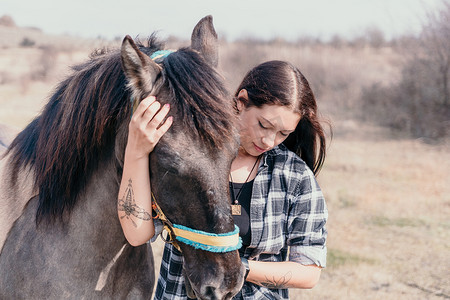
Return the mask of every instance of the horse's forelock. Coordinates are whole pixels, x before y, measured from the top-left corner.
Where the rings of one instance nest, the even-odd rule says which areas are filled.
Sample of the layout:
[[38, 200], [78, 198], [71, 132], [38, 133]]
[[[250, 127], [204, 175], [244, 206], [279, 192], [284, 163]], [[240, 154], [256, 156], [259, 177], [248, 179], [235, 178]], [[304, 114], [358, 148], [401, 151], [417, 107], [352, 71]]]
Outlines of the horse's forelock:
[[164, 49], [165, 43], [158, 39], [155, 33], [154, 33], [149, 36], [145, 42], [142, 42], [138, 36], [135, 40], [136, 44], [142, 52], [149, 56], [154, 52], [159, 50]]
[[221, 148], [233, 138], [233, 124], [235, 116], [232, 109], [230, 95], [225, 87], [222, 77], [203, 59], [199, 53], [189, 48], [182, 48], [166, 57], [163, 62], [163, 71], [168, 82], [170, 91], [179, 110], [182, 123], [193, 130], [186, 130], [187, 134], [191, 133], [200, 136], [207, 146], [211, 148]]

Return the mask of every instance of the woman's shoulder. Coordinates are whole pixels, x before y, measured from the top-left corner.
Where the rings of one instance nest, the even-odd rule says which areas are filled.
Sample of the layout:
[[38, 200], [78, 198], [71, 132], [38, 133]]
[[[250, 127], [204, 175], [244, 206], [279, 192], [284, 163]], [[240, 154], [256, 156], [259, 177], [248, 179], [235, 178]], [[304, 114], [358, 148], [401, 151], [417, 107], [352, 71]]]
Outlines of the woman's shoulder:
[[278, 176], [284, 183], [287, 193], [291, 195], [296, 195], [304, 192], [308, 190], [313, 190], [316, 185], [316, 182], [314, 174], [303, 160], [298, 155], [291, 151], [281, 144], [270, 151], [267, 157], [267, 162], [272, 172], [272, 176]]
[[303, 173], [309, 169], [305, 162], [295, 153], [290, 150], [282, 144], [280, 144], [268, 152], [268, 157], [273, 163], [274, 167], [285, 169], [291, 169], [297, 171], [295, 172]]
[[[272, 175], [276, 174], [282, 178], [287, 194], [297, 199], [297, 196], [313, 192], [314, 191], [320, 191], [320, 187], [313, 173], [304, 160], [281, 144], [272, 150], [271, 156], [273, 163], [273, 168]], [[321, 193], [317, 193], [317, 195], [321, 195]]]

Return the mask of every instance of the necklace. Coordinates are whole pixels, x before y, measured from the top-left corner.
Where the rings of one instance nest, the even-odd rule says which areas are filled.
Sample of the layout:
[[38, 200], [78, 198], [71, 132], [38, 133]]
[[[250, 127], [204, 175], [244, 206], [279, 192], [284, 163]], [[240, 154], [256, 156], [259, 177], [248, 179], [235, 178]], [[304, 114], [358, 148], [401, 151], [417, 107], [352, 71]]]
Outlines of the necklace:
[[230, 171], [230, 175], [231, 185], [232, 183], [231, 191], [232, 197], [234, 201], [234, 204], [231, 205], [231, 209], [232, 215], [241, 215], [241, 205], [240, 205], [238, 200], [240, 195], [242, 191], [244, 186], [248, 181], [261, 156], [258, 156], [247, 178], [244, 183], [240, 188], [236, 196], [235, 196], [234, 192], [233, 181], [232, 176]]

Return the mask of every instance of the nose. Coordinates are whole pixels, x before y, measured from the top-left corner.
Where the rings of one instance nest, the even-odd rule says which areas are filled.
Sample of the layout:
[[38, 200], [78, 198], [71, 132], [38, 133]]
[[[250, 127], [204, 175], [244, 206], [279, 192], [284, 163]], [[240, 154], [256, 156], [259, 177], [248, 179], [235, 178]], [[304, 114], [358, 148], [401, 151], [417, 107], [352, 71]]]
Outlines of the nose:
[[275, 144], [276, 134], [270, 134], [272, 135], [267, 135], [263, 137], [262, 138], [262, 143], [265, 148], [271, 148], [275, 146]]
[[[231, 252], [221, 253], [216, 253], [203, 251], [197, 252], [193, 250], [193, 247], [186, 247], [184, 253], [185, 258], [183, 271], [185, 280], [186, 292], [191, 293], [193, 297], [195, 292], [197, 299], [208, 300], [226, 300], [230, 299], [239, 292], [242, 287], [244, 280], [245, 268], [241, 263], [237, 249]], [[188, 291], [188, 286], [190, 290]]]
[[228, 300], [232, 298], [236, 293], [236, 292], [225, 291], [221, 291], [221, 290], [213, 286], [205, 286], [201, 288], [202, 292], [202, 299], [219, 300]]
[[204, 290], [202, 294], [203, 295], [208, 299], [212, 299], [210, 300], [216, 299], [220, 299], [218, 294], [217, 293], [217, 289], [215, 287], [211, 286], [207, 286], [203, 288], [205, 289]]
[[233, 298], [241, 289], [244, 281], [244, 277], [245, 269], [243, 265], [240, 265], [238, 269], [239, 270], [238, 274], [239, 274], [236, 282], [230, 281], [227, 275], [222, 273], [215, 279], [209, 277], [209, 280], [205, 280], [203, 284], [199, 287], [197, 295], [198, 299], [211, 300], [228, 300]]

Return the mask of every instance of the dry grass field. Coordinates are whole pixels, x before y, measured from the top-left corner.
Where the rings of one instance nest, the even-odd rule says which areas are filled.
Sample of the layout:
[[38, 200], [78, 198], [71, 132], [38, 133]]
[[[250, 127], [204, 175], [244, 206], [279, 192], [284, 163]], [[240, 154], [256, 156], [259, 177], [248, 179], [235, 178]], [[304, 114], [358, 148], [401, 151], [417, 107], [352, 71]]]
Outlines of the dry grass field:
[[[335, 108], [343, 103], [350, 109], [356, 102], [363, 83], [392, 81], [397, 77], [399, 58], [389, 49], [339, 49], [323, 47], [314, 49], [309, 46], [293, 45], [254, 45], [242, 43], [224, 43], [221, 49], [221, 68], [233, 91], [244, 72], [253, 65], [267, 59], [283, 59], [291, 61], [302, 69], [316, 91], [320, 107], [333, 126], [334, 135], [329, 144], [328, 158], [318, 178], [326, 196], [329, 209], [328, 266], [323, 272], [319, 284], [312, 290], [291, 290], [291, 299], [450, 299], [450, 144], [443, 142], [437, 145], [426, 144], [419, 140], [413, 140], [397, 137], [383, 129], [338, 114]], [[59, 37], [54, 37], [45, 44], [28, 47], [19, 47], [16, 43], [0, 45], [0, 122], [20, 130], [37, 114], [57, 83], [67, 74], [70, 65], [83, 61], [98, 44], [92, 41], [59, 43]], [[156, 242], [155, 247], [156, 262], [160, 261], [162, 242]], [[240, 57], [246, 51], [252, 52], [248, 60]], [[0, 30], [1, 41], [7, 34]]]

